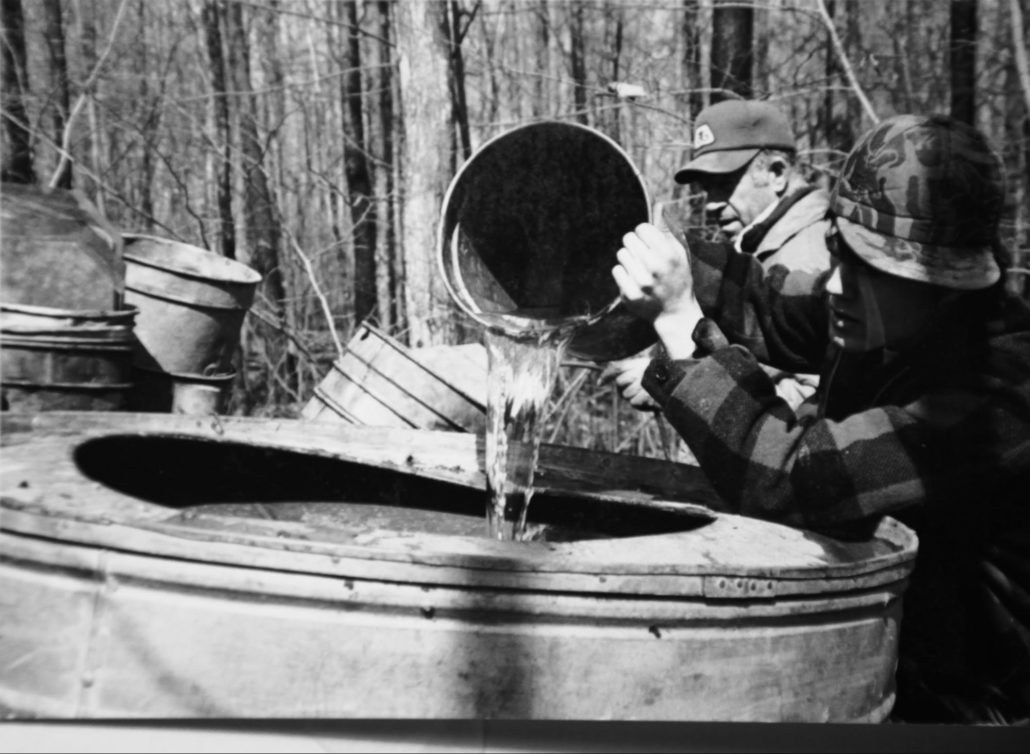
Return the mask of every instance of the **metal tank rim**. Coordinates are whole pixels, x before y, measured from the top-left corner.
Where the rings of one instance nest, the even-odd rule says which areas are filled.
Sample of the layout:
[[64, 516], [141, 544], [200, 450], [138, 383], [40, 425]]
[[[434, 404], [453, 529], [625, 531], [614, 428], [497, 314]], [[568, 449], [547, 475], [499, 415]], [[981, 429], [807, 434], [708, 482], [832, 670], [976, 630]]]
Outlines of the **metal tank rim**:
[[[573, 593], [718, 597], [744, 601], [858, 592], [908, 580], [917, 548], [916, 534], [891, 518], [883, 519], [872, 540], [857, 547], [789, 527], [693, 506], [696, 513], [711, 516], [711, 522], [688, 531], [568, 542], [505, 542], [479, 537], [424, 533], [418, 536], [384, 529], [350, 530], [202, 513], [191, 517], [178, 510], [121, 493], [89, 478], [77, 467], [73, 454], [83, 442], [111, 437], [191, 439], [290, 451], [359, 463], [370, 460], [399, 473], [453, 481], [456, 467], [476, 465], [476, 437], [463, 433], [352, 427], [301, 421], [93, 412], [47, 412], [32, 416], [5, 416], [0, 530], [27, 536], [65, 539], [82, 545], [225, 563], [246, 562], [252, 567], [432, 584], [458, 583]], [[657, 502], [675, 508], [677, 501]], [[383, 451], [391, 454], [383, 465]]]

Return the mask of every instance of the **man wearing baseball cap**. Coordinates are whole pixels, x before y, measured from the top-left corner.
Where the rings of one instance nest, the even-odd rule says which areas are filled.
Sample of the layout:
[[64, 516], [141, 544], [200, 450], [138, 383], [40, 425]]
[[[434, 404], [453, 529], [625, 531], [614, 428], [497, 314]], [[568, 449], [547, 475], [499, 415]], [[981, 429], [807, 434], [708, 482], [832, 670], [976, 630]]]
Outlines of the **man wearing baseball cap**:
[[[674, 174], [676, 183], [691, 184], [706, 194], [706, 213], [738, 250], [755, 256], [767, 271], [778, 265], [794, 271], [822, 272], [831, 266], [826, 244], [828, 192], [809, 182], [796, 164], [795, 136], [785, 114], [767, 102], [747, 100], [725, 100], [703, 109], [694, 121], [692, 159]], [[639, 383], [649, 355], [608, 364], [601, 380], [617, 385], [626, 399], [637, 408], [652, 410], [656, 407]], [[793, 409], [816, 391], [818, 375], [795, 373], [763, 365], [775, 384], [778, 393]]]
[[693, 184], [706, 194], [706, 213], [734, 243], [737, 250], [755, 255], [766, 269], [780, 263], [790, 269], [817, 271], [828, 269], [830, 262], [824, 241], [829, 194], [807, 180], [796, 164], [795, 136], [785, 115], [774, 106], [766, 102], [745, 100], [724, 100], [705, 109], [695, 119], [692, 159], [675, 173], [675, 181], [681, 184]]
[[[765, 274], [753, 258], [716, 245], [689, 244], [686, 235], [645, 224], [626, 236], [613, 273], [629, 309], [652, 321], [668, 354], [651, 362], [642, 383], [693, 452], [729, 511], [810, 529], [867, 532], [888, 514], [913, 528], [920, 538], [917, 562], [904, 595], [897, 680], [896, 718], [915, 722], [1024, 723], [1030, 715], [1030, 306], [1005, 288], [1006, 253], [998, 238], [1004, 196], [1000, 161], [980, 132], [948, 117], [902, 115], [886, 119], [866, 134], [849, 154], [831, 198], [833, 271], [824, 273]], [[779, 401], [755, 357], [792, 369], [820, 367], [819, 391], [794, 412]]]

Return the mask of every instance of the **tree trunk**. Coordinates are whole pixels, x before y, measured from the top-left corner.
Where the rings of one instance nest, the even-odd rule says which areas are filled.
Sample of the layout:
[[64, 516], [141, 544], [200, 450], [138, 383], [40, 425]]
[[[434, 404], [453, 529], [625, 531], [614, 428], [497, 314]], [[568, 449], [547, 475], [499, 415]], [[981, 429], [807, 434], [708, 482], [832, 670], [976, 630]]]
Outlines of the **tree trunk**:
[[4, 30], [3, 59], [3, 82], [2, 105], [7, 117], [3, 118], [7, 144], [2, 170], [2, 180], [19, 183], [35, 183], [28, 117], [24, 101], [29, 92], [28, 73], [24, 32], [25, 26], [21, 0], [2, 0], [2, 21]]
[[717, 91], [713, 92], [712, 101], [718, 101], [736, 94], [743, 98], [750, 98], [753, 93], [752, 75], [753, 71], [753, 9], [749, 7], [735, 7], [740, 3], [732, 3], [725, 0], [715, 0], [713, 17], [713, 36], [711, 56], [711, 87]]
[[690, 92], [688, 96], [689, 117], [691, 122], [705, 105], [707, 100], [699, 90], [705, 87], [701, 72], [701, 20], [699, 11], [698, 0], [683, 0], [683, 48], [682, 65], [684, 89]]
[[153, 163], [154, 141], [160, 109], [160, 101], [150, 93], [149, 28], [146, 0], [139, 0], [137, 5], [141, 50], [140, 104], [147, 114], [141, 126], [142, 144], [140, 157], [141, 161], [141, 173], [139, 183], [140, 208], [148, 223], [154, 216], [153, 196], [152, 191], [154, 170]]
[[[287, 306], [284, 276], [280, 261], [282, 236], [277, 209], [264, 168], [264, 150], [257, 120], [257, 107], [252, 92], [249, 48], [241, 4], [229, 1], [223, 6], [228, 53], [228, 76], [238, 104], [240, 151], [242, 161], [244, 230], [251, 264], [263, 277], [260, 290], [266, 303], [271, 306], [281, 328], [288, 330], [292, 328], [291, 313]], [[271, 402], [278, 405], [298, 398], [295, 392], [296, 358], [289, 352], [287, 339], [278, 331], [262, 327], [266, 363], [269, 373], [267, 385]]]
[[394, 81], [390, 41], [392, 34], [390, 3], [386, 0], [377, 0], [370, 6], [376, 15], [376, 33], [379, 38], [374, 44], [376, 55], [372, 90], [379, 93], [373, 101], [373, 116], [370, 120], [374, 127], [369, 140], [377, 162], [373, 172], [375, 206], [375, 271], [376, 317], [381, 327], [391, 332], [397, 327], [401, 297], [395, 272], [394, 197], [395, 184], [393, 179], [395, 118], [394, 111]]
[[[45, 36], [48, 52], [52, 98], [54, 102], [52, 115], [53, 139], [57, 145], [63, 144], [66, 122], [70, 109], [70, 98], [63, 15], [60, 0], [43, 0], [42, 4], [45, 22]], [[60, 162], [62, 166], [55, 182], [56, 187], [68, 189], [72, 184], [72, 164], [70, 160]]]
[[[829, 85], [825, 91], [822, 112], [822, 129], [829, 147], [844, 156], [849, 152], [855, 141], [855, 126], [861, 122], [861, 113], [853, 96], [849, 92], [839, 95], [833, 86], [846, 87], [848, 81], [843, 67], [827, 32], [826, 47], [826, 80]], [[854, 0], [828, 0], [827, 10], [837, 29], [841, 29], [841, 40], [846, 53], [850, 48], [857, 48], [857, 39], [853, 38], [857, 32], [857, 9]]]
[[225, 9], [219, 0], [207, 0], [203, 6], [202, 19], [211, 72], [213, 93], [212, 104], [216, 134], [215, 143], [221, 142], [221, 155], [217, 172], [217, 200], [220, 228], [220, 252], [230, 259], [236, 259], [235, 223], [232, 206], [232, 188], [233, 182], [231, 152], [232, 139], [224, 43], [223, 36]]
[[534, 99], [531, 110], [534, 116], [539, 117], [549, 114], [552, 110], [550, 91], [550, 66], [551, 62], [550, 45], [551, 34], [550, 23], [550, 12], [548, 6], [548, 0], [538, 0], [534, 20], [534, 33], [530, 41], [530, 46], [533, 51], [534, 59], [539, 61], [538, 69], [539, 75], [534, 78]]
[[458, 329], [456, 312], [438, 270], [436, 255], [436, 231], [445, 192], [451, 177], [454, 158], [451, 150], [453, 125], [448, 111], [441, 119], [440, 104], [449, 98], [448, 63], [449, 51], [445, 34], [445, 9], [441, 3], [405, 2], [395, 5], [402, 114], [403, 143], [400, 161], [402, 175], [401, 202], [405, 303], [409, 343], [415, 347], [451, 342]]
[[461, 45], [472, 19], [462, 22], [469, 14], [463, 11], [458, 0], [450, 0], [446, 7], [445, 31], [450, 49], [449, 57], [452, 112], [452, 118], [457, 128], [457, 141], [454, 152], [460, 154], [462, 160], [467, 159], [472, 153], [465, 83], [465, 65]]
[[574, 110], [577, 121], [584, 125], [588, 124], [587, 77], [586, 67], [583, 11], [584, 11], [582, 0], [573, 0], [570, 9], [570, 41], [571, 45], [570, 56], [574, 102]]
[[356, 0], [349, 0], [344, 5], [347, 26], [346, 57], [347, 74], [340, 79], [341, 96], [345, 121], [344, 134], [344, 148], [345, 170], [349, 196], [354, 254], [353, 293], [355, 321], [359, 321], [376, 312], [376, 208], [373, 198], [372, 181], [368, 158], [369, 146], [364, 127], [364, 107], [363, 103], [361, 39]]
[[975, 93], [977, 18], [977, 0], [950, 0], [950, 67], [951, 95], [950, 110], [952, 117], [971, 125], [975, 124]]
[[[606, 54], [610, 75], [610, 81], [616, 82], [621, 80], [621, 61], [623, 49], [624, 25], [624, 9], [617, 4], [609, 1], [605, 5], [604, 11], [605, 23], [605, 44]], [[609, 137], [626, 148], [632, 158], [631, 144], [623, 143], [621, 120], [623, 108], [621, 100], [616, 99], [611, 109], [600, 121], [605, 124], [605, 131]], [[634, 112], [630, 106], [630, 113]]]

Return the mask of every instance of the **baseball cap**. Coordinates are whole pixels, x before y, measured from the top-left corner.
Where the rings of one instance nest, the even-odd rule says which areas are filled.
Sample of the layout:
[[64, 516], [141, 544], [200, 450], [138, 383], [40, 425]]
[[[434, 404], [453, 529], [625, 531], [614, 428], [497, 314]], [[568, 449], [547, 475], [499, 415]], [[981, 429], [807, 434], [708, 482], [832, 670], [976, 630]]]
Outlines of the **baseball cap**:
[[1001, 162], [983, 135], [969, 125], [946, 116], [899, 115], [885, 120], [869, 131], [849, 153], [831, 197], [831, 211], [838, 229], [848, 246], [873, 267], [892, 275], [954, 289], [973, 290], [989, 287], [1002, 276], [995, 255], [1004, 194]]
[[761, 149], [776, 149], [794, 152], [796, 148], [795, 137], [786, 116], [774, 106], [765, 102], [746, 100], [725, 100], [703, 109], [695, 120], [693, 135], [693, 148], [692, 159], [677, 171], [674, 178], [677, 183], [685, 184], [697, 179], [698, 174], [714, 173], [719, 174], [729, 173], [744, 167]]

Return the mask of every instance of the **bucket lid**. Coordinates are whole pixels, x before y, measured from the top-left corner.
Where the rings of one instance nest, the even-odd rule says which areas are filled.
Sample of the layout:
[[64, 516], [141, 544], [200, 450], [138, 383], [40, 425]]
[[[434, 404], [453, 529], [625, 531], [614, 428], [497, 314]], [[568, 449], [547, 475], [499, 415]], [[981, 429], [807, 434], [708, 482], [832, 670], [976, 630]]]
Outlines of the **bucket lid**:
[[34, 334], [91, 335], [121, 338], [131, 333], [138, 310], [134, 305], [126, 304], [122, 309], [106, 310], [78, 310], [16, 304], [0, 303], [0, 334]]

